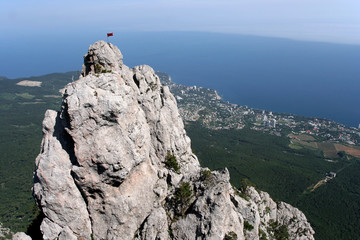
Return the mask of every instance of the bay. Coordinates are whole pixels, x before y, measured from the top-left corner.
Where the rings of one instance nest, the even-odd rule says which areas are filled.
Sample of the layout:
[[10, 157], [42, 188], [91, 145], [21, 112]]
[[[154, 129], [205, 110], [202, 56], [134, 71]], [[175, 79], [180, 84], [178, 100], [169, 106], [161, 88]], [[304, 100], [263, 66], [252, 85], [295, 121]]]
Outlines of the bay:
[[128, 60], [130, 65], [140, 64], [137, 60], [141, 59], [143, 63], [147, 63], [159, 70], [167, 72], [172, 76], [174, 81], [181, 84], [202, 86], [216, 89], [225, 100], [242, 105], [278, 112], [283, 112], [334, 120], [349, 126], [357, 127], [360, 122], [360, 46], [298, 41], [284, 39], [226, 34], [198, 33], [165, 33], [157, 35], [149, 34], [148, 38], [134, 38], [131, 44], [125, 47], [123, 52], [125, 56], [133, 56]]
[[[193, 85], [216, 89], [225, 100], [241, 105], [278, 112], [283, 112], [334, 120], [349, 126], [357, 127], [360, 122], [360, 45], [352, 45], [297, 41], [287, 39], [229, 34], [194, 32], [114, 32], [114, 37], [109, 38], [111, 42], [119, 47], [124, 56], [124, 63], [130, 66], [145, 64], [152, 66], [157, 71], [167, 72], [176, 83], [192, 86]], [[45, 36], [41, 38], [28, 36], [26, 41], [11, 39], [0, 38], [2, 59], [6, 59], [0, 67], [0, 76], [15, 77], [21, 77], [56, 72], [62, 72], [81, 69], [82, 57], [86, 52], [88, 45], [98, 40], [104, 33], [94, 32], [80, 36], [64, 36], [60, 35], [55, 38]]]

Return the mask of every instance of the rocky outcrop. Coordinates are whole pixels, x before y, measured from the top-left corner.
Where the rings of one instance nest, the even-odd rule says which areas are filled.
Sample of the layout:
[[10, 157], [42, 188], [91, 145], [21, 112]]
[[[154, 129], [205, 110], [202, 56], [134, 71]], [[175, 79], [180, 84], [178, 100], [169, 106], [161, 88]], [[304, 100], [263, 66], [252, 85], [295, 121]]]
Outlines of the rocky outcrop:
[[[4, 239], [2, 238], [6, 239], [6, 237], [14, 233], [11, 232], [11, 229], [8, 228], [3, 226], [3, 225], [0, 221], [0, 239]], [[0, 78], [1, 80], [1, 76]]]
[[101, 40], [90, 47], [88, 53], [85, 57], [82, 75], [78, 80], [67, 85], [63, 90], [63, 101], [60, 112], [47, 110], [43, 123], [43, 137], [41, 151], [37, 158], [33, 192], [38, 204], [45, 216], [40, 227], [45, 239], [217, 239], [258, 239], [262, 236], [273, 237], [278, 228], [285, 229], [292, 239], [313, 239], [314, 232], [303, 214], [298, 210], [285, 203], [275, 203], [267, 194], [248, 187], [241, 192], [233, 188], [229, 182], [229, 173], [226, 169], [222, 171], [212, 171], [200, 167], [197, 157], [191, 151], [190, 140], [187, 136], [174, 98], [166, 86], [162, 86], [153, 69], [145, 65], [131, 69], [123, 64], [121, 51], [114, 46]]
[[14, 235], [12, 238], [12, 240], [31, 240], [31, 237], [22, 232], [19, 232], [15, 234]]

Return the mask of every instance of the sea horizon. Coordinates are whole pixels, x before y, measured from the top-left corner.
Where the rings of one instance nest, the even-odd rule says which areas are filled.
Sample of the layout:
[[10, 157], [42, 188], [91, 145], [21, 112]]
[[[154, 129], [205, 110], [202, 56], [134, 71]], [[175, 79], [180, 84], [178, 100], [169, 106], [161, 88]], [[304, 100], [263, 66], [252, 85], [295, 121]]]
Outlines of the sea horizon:
[[[347, 126], [357, 127], [360, 122], [360, 112], [358, 105], [360, 101], [360, 70], [358, 66], [360, 62], [360, 45], [339, 44], [303, 41], [279, 38], [229, 34], [194, 32], [143, 32], [122, 34], [111, 39], [112, 43], [120, 48], [124, 56], [124, 63], [130, 67], [143, 64], [150, 65], [154, 70], [168, 73], [174, 82], [189, 86], [195, 85], [217, 90], [225, 101], [254, 108], [281, 113], [287, 113], [318, 118], [323, 118], [341, 123]], [[90, 40], [96, 38], [93, 36], [85, 41], [81, 40], [75, 42], [67, 41], [63, 42], [65, 49], [55, 49], [53, 43], [41, 45], [44, 49], [39, 53], [41, 58], [33, 63], [26, 61], [34, 52], [27, 53], [22, 51], [24, 55], [21, 60], [17, 55], [12, 56], [10, 51], [4, 51], [9, 65], [13, 61], [20, 65], [24, 61], [23, 75], [44, 75], [44, 72], [65, 72], [69, 69], [81, 69], [82, 60], [79, 56], [85, 55]], [[0, 75], [12, 75], [2, 67], [0, 71]], [[18, 47], [20, 51], [27, 46], [19, 43]], [[43, 66], [36, 73], [34, 66]]]

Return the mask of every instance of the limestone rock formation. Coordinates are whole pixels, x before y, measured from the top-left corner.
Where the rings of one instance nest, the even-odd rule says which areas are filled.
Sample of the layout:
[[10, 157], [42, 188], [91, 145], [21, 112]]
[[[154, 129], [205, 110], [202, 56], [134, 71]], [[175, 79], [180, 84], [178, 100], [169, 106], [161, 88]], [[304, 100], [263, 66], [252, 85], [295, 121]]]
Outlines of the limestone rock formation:
[[280, 227], [293, 239], [313, 239], [314, 232], [304, 216], [299, 210], [284, 203], [276, 203], [265, 193], [249, 187], [240, 192], [229, 184], [229, 173], [226, 169], [222, 171], [212, 171], [200, 167], [197, 157], [191, 151], [190, 140], [186, 134], [175, 100], [168, 87], [162, 86], [159, 79], [151, 67], [144, 65], [131, 69], [123, 64], [121, 51], [117, 47], [100, 40], [90, 47], [88, 53], [84, 58], [83, 72], [78, 80], [69, 84], [62, 90], [63, 96], [61, 111], [48, 110], [43, 121], [43, 137], [41, 151], [36, 160], [33, 194], [45, 217], [42, 222], [41, 229], [44, 239], [212, 239], [259, 239], [262, 235], [271, 238]]
[[15, 234], [14, 235], [12, 238], [12, 240], [31, 240], [31, 237], [22, 232], [19, 232]]

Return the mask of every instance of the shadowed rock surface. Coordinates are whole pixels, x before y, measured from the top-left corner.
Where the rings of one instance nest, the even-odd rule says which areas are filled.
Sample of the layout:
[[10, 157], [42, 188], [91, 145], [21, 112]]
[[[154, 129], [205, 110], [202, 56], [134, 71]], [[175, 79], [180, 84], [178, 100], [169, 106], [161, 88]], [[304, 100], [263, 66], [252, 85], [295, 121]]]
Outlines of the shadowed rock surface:
[[290, 239], [313, 239], [314, 232], [303, 213], [287, 204], [274, 202], [267, 193], [261, 192], [249, 187], [241, 192], [230, 185], [228, 169], [213, 172], [200, 167], [197, 157], [191, 151], [190, 140], [186, 134], [174, 97], [166, 86], [162, 86], [158, 77], [150, 66], [142, 65], [131, 69], [122, 63], [123, 56], [118, 48], [101, 40], [90, 46], [88, 54], [84, 56], [84, 63], [82, 75], [78, 80], [67, 85], [63, 90], [63, 101], [60, 112], [47, 110], [43, 123], [43, 137], [41, 151], [36, 160], [33, 194], [45, 217], [40, 226], [44, 239], [213, 239], [222, 239], [229, 237], [240, 239], [259, 239], [259, 235], [269, 238], [281, 227], [285, 227]]

